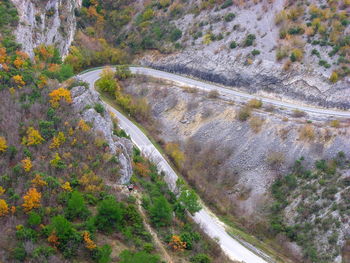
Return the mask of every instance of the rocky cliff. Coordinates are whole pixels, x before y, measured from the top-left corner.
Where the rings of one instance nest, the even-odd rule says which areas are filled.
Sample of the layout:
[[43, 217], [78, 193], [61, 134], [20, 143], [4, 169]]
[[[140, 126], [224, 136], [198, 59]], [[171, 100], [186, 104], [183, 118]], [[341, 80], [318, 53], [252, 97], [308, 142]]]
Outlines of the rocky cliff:
[[17, 41], [22, 45], [23, 50], [27, 52], [32, 57], [34, 56], [33, 49], [41, 44], [50, 45], [55, 45], [59, 50], [62, 56], [65, 56], [68, 52], [69, 47], [74, 37], [76, 26], [75, 9], [81, 7], [81, 0], [48, 0], [44, 1], [24, 0], [12, 0], [18, 11], [20, 21], [15, 33]]
[[131, 141], [127, 139], [118, 137], [113, 134], [113, 123], [109, 113], [105, 111], [103, 114], [99, 113], [94, 109], [94, 105], [98, 104], [102, 104], [102, 102], [98, 95], [96, 91], [88, 89], [83, 86], [79, 86], [72, 89], [73, 101], [73, 106], [76, 112], [86, 121], [92, 124], [94, 130], [98, 136], [102, 136], [107, 142], [109, 146], [111, 153], [118, 156], [119, 164], [119, 172], [121, 176], [117, 183], [124, 184], [128, 183], [132, 175], [132, 168], [131, 164], [132, 148], [133, 146]]

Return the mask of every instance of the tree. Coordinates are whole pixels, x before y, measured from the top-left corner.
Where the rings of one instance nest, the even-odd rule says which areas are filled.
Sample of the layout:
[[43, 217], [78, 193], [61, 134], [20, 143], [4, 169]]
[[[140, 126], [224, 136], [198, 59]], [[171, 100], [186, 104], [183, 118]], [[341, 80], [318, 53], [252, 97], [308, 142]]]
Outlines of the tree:
[[0, 216], [4, 216], [8, 214], [9, 210], [8, 206], [5, 200], [4, 199], [0, 199]]
[[2, 136], [0, 136], [0, 153], [2, 152], [6, 152], [7, 148], [8, 148], [6, 139]]
[[96, 84], [98, 88], [99, 89], [112, 95], [114, 95], [114, 94], [119, 86], [117, 82], [114, 77], [115, 75], [113, 71], [110, 67], [107, 67], [103, 69], [100, 75], [101, 78], [98, 80]]
[[61, 88], [56, 89], [52, 91], [49, 95], [51, 99], [50, 98], [50, 102], [53, 108], [57, 108], [58, 107], [61, 100], [63, 100], [67, 102], [67, 103], [71, 103], [72, 101], [71, 95], [70, 91], [66, 89], [61, 87]]
[[21, 161], [23, 169], [27, 172], [29, 172], [31, 169], [33, 165], [32, 164], [31, 160], [28, 158], [26, 158]]
[[94, 250], [93, 258], [94, 258], [97, 263], [107, 263], [111, 262], [111, 260], [110, 256], [112, 252], [112, 250], [110, 246], [106, 244], [101, 247]]
[[117, 203], [115, 199], [112, 197], [110, 197], [100, 202], [98, 206], [98, 212], [95, 219], [96, 219], [96, 227], [100, 230], [108, 232], [113, 232], [111, 231], [115, 230], [122, 225], [122, 209], [119, 203]]
[[32, 127], [29, 127], [26, 132], [27, 135], [22, 138], [22, 144], [29, 146], [41, 144], [44, 140], [45, 139], [41, 136], [40, 132]]
[[41, 175], [40, 174], [36, 174], [34, 179], [32, 180], [31, 181], [32, 185], [33, 183], [33, 187], [40, 187], [47, 186], [47, 182], [43, 180]]
[[30, 188], [27, 192], [23, 197], [24, 202], [22, 205], [22, 206], [26, 212], [28, 212], [32, 210], [33, 208], [37, 208], [40, 207], [41, 195], [42, 194], [35, 189], [37, 188]]
[[90, 237], [90, 233], [88, 231], [84, 231], [83, 234], [83, 238], [85, 245], [86, 248], [90, 250], [92, 250], [96, 249], [97, 245], [94, 242]]
[[180, 236], [176, 235], [172, 235], [171, 240], [169, 243], [170, 247], [175, 251], [184, 251], [182, 250], [186, 249], [186, 242], [184, 242], [182, 241]]
[[165, 150], [170, 156], [173, 160], [177, 167], [181, 168], [185, 159], [185, 155], [184, 154], [181, 150], [178, 144], [174, 143], [175, 142], [170, 142], [165, 145]]
[[71, 195], [69, 199], [68, 198], [67, 207], [65, 213], [67, 218], [70, 219], [79, 218], [84, 219], [88, 216], [89, 212], [86, 206], [83, 196], [80, 192], [76, 191], [73, 191]]
[[185, 206], [188, 211], [192, 214], [201, 210], [201, 206], [198, 201], [198, 197], [197, 196], [193, 190], [183, 189], [185, 190], [182, 190], [179, 197], [179, 201]]
[[172, 215], [172, 210], [170, 205], [164, 196], [161, 196], [154, 199], [153, 205], [150, 209], [150, 215], [152, 223], [157, 227], [166, 226], [170, 224], [171, 223]]

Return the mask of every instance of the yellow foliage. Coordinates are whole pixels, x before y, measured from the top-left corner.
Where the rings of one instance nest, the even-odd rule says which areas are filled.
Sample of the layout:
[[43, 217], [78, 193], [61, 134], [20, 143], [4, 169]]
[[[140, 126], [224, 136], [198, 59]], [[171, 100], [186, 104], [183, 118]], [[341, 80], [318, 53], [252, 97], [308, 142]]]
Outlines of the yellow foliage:
[[16, 211], [16, 207], [15, 206], [11, 206], [11, 210], [10, 208], [12, 214], [15, 214]]
[[74, 132], [73, 128], [69, 128], [69, 129], [68, 133], [70, 137], [71, 136], [75, 133]]
[[331, 81], [329, 82], [336, 83], [338, 80], [338, 73], [335, 71], [333, 71], [329, 79]]
[[0, 152], [5, 152], [7, 149], [8, 148], [6, 139], [2, 136], [0, 136]]
[[173, 235], [171, 238], [171, 240], [169, 244], [173, 249], [175, 251], [183, 251], [187, 246], [186, 242], [184, 242], [182, 241], [180, 236], [176, 235]]
[[57, 136], [54, 136], [53, 140], [49, 147], [50, 149], [55, 148], [57, 148], [66, 141], [66, 138], [63, 132], [59, 132]]
[[61, 188], [67, 191], [71, 192], [73, 190], [69, 182], [65, 182], [65, 183], [61, 185]]
[[84, 191], [89, 192], [98, 192], [102, 190], [103, 188], [103, 183], [101, 178], [91, 171], [86, 173], [80, 178], [79, 183], [84, 187]]
[[81, 119], [78, 124], [78, 128], [85, 132], [89, 131], [90, 130], [90, 126], [88, 125], [87, 124], [83, 119]]
[[0, 187], [0, 196], [4, 194], [6, 190], [1, 186]]
[[170, 156], [178, 167], [182, 167], [182, 165], [185, 159], [185, 155], [184, 154], [181, 150], [178, 144], [172, 142], [165, 144], [165, 150]]
[[62, 87], [52, 91], [49, 95], [51, 99], [50, 98], [50, 102], [52, 106], [52, 107], [56, 108], [59, 106], [59, 102], [63, 99], [68, 103], [71, 103], [72, 101], [71, 95], [70, 91]]
[[37, 145], [43, 142], [44, 140], [45, 139], [41, 136], [40, 132], [32, 127], [29, 127], [26, 132], [27, 135], [22, 138], [22, 144], [29, 146], [33, 145]]
[[85, 243], [85, 247], [89, 249], [89, 250], [93, 250], [96, 249], [97, 245], [95, 244], [93, 240], [91, 240], [90, 235], [91, 234], [87, 231], [84, 231], [83, 234], [83, 238]]
[[41, 195], [42, 194], [35, 189], [37, 188], [31, 188], [27, 191], [26, 195], [23, 196], [23, 200], [24, 202], [22, 205], [22, 206], [26, 212], [28, 212], [32, 210], [33, 208], [37, 208], [40, 207]]
[[41, 88], [45, 87], [48, 83], [47, 77], [43, 75], [41, 75], [40, 77], [39, 75], [38, 87]]
[[34, 187], [39, 187], [46, 186], [47, 184], [47, 182], [43, 180], [42, 181], [42, 176], [40, 174], [36, 174], [34, 179], [30, 181], [32, 182], [30, 183], [32, 183]]
[[18, 88], [20, 88], [25, 85], [25, 83], [22, 76], [20, 75], [16, 75], [12, 77], [13, 82], [14, 81], [17, 86], [18, 84]]
[[8, 206], [5, 200], [4, 199], [0, 199], [0, 216], [4, 216], [8, 214], [9, 211]]
[[28, 158], [26, 158], [21, 161], [23, 169], [27, 172], [29, 172], [33, 166], [31, 160]]
[[50, 159], [50, 163], [53, 167], [57, 167], [60, 161], [62, 160], [58, 153], [55, 153], [54, 157], [51, 161]]

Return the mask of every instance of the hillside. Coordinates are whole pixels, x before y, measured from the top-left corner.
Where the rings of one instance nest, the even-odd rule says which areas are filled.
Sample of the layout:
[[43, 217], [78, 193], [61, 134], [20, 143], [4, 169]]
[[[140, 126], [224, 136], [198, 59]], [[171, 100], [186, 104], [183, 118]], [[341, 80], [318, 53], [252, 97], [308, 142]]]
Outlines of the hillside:
[[[159, 0], [43, 0], [2, 0], [0, 4], [0, 118], [0, 222], [3, 238], [0, 242], [0, 262], [131, 262], [229, 262], [215, 239], [208, 238], [192, 220], [187, 211], [194, 213], [199, 209], [197, 195], [187, 187], [187, 183], [223, 221], [232, 227], [233, 234], [265, 251], [280, 262], [349, 262], [349, 254], [349, 120], [274, 107], [257, 99], [242, 102], [222, 98], [217, 91], [204, 92], [194, 88], [143, 76], [132, 76], [125, 65], [104, 69], [96, 86], [97, 92], [73, 75], [99, 65], [137, 64], [185, 75], [258, 96], [302, 105], [349, 110], [350, 52], [350, 2], [346, 0], [292, 0]], [[118, 125], [118, 119], [103, 106], [106, 100], [139, 125], [185, 179], [186, 183], [177, 182], [175, 194], [169, 190], [160, 171], [132, 143], [129, 136]], [[181, 200], [178, 190], [183, 188], [192, 194]], [[131, 182], [137, 190], [129, 192], [125, 186]]]

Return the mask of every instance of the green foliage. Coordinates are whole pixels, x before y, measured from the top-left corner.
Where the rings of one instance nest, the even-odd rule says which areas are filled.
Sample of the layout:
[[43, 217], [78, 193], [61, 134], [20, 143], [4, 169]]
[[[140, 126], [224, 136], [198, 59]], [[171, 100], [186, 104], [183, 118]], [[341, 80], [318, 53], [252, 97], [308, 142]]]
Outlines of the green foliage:
[[161, 262], [160, 257], [157, 255], [153, 255], [148, 253], [144, 251], [136, 252], [132, 252], [128, 250], [125, 250], [119, 255], [120, 261], [118, 262], [123, 263], [146, 263], [144, 262], [151, 263], [157, 263]]
[[196, 255], [192, 257], [191, 256], [190, 262], [195, 263], [210, 263], [211, 261], [210, 257], [208, 255], [201, 253], [200, 253]]
[[253, 45], [256, 38], [257, 37], [253, 34], [248, 34], [243, 43], [243, 46], [246, 47], [251, 46]]
[[26, 251], [21, 243], [20, 245], [16, 246], [13, 251], [13, 255], [14, 259], [18, 260], [20, 262], [24, 262], [24, 259], [25, 261], [27, 255]]
[[103, 245], [102, 247], [98, 247], [93, 253], [93, 258], [95, 262], [100, 263], [107, 263], [111, 262], [111, 256], [112, 250], [110, 246], [108, 245]]
[[103, 105], [99, 103], [96, 103], [94, 107], [95, 111], [102, 115], [103, 115], [103, 114], [105, 111], [105, 109]]
[[113, 231], [114, 230], [115, 231], [120, 228], [123, 223], [122, 221], [122, 217], [123, 211], [121, 205], [112, 197], [108, 197], [100, 202], [98, 205], [98, 211], [95, 220], [97, 229], [109, 233]]
[[39, 127], [40, 133], [45, 140], [49, 140], [50, 139], [55, 135], [56, 131], [54, 127], [54, 122], [52, 121], [46, 121], [40, 120], [39, 123]]
[[39, 246], [35, 248], [32, 254], [35, 259], [38, 260], [42, 260], [44, 257], [47, 260], [49, 257], [55, 253], [55, 249], [51, 247], [47, 246]]
[[164, 196], [159, 196], [153, 200], [153, 205], [151, 206], [149, 211], [152, 224], [156, 226], [156, 227], [160, 227], [169, 225], [172, 219], [172, 210], [170, 205]]
[[89, 211], [86, 206], [83, 195], [81, 193], [77, 191], [73, 191], [70, 196], [67, 202], [67, 206], [65, 210], [65, 214], [67, 218], [71, 220], [76, 218], [85, 219], [90, 215]]
[[224, 19], [227, 23], [228, 22], [232, 21], [235, 17], [236, 15], [233, 13], [229, 13], [225, 15]]
[[37, 213], [32, 211], [32, 212], [29, 213], [28, 222], [29, 225], [32, 226], [38, 226], [41, 222], [42, 221], [41, 216]]
[[98, 89], [104, 92], [106, 92], [112, 95], [116, 92], [118, 85], [115, 79], [114, 78], [114, 73], [112, 70], [108, 69], [104, 69], [101, 74], [101, 78], [96, 82], [96, 87], [97, 85]]
[[222, 4], [221, 9], [224, 9], [229, 7], [233, 5], [233, 1], [231, 0], [227, 0]]
[[180, 29], [176, 28], [172, 30], [170, 34], [170, 39], [173, 43], [174, 42], [178, 40], [182, 37], [182, 31]]
[[124, 80], [132, 76], [132, 74], [129, 68], [129, 66], [125, 65], [120, 65], [116, 66], [116, 68], [115, 75], [118, 80]]
[[254, 56], [256, 56], [260, 54], [260, 51], [255, 49], [253, 50], [252, 50], [251, 54]]
[[193, 190], [183, 189], [182, 190], [180, 194], [179, 199], [179, 200], [191, 214], [193, 214], [198, 211], [201, 210], [201, 206], [199, 203], [198, 198], [196, 194]]

